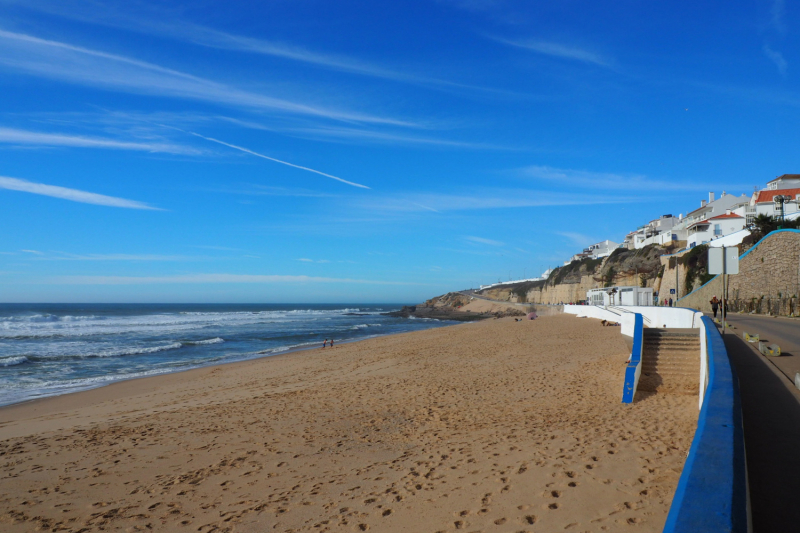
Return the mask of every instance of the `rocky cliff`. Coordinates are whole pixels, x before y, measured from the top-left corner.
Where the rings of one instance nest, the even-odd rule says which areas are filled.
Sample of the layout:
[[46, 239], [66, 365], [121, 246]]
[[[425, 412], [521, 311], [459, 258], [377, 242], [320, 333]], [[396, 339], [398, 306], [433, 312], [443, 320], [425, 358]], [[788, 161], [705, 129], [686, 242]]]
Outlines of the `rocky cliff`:
[[547, 280], [542, 281], [503, 285], [479, 292], [488, 297], [503, 301], [538, 304], [554, 304], [574, 302], [585, 300], [587, 291], [591, 289], [609, 286], [633, 285], [658, 289], [665, 269], [661, 260], [663, 256], [671, 253], [683, 243], [676, 243], [668, 247], [653, 245], [637, 250], [616, 249], [609, 257], [601, 259], [583, 259], [555, 269]]
[[469, 321], [510, 316], [524, 316], [527, 310], [507, 305], [497, 305], [482, 301], [478, 301], [470, 296], [455, 292], [451, 292], [444, 295], [432, 298], [421, 304], [414, 306], [405, 306], [399, 311], [387, 313], [387, 315], [401, 317], [427, 318], [444, 320]]

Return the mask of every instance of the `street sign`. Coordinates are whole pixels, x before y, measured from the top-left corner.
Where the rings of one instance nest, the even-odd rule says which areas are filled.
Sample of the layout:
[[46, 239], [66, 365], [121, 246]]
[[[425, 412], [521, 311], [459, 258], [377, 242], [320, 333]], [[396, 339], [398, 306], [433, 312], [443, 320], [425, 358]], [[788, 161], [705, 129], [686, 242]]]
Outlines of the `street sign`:
[[676, 290], [674, 289], [670, 289], [670, 294], [675, 294], [676, 292]]
[[739, 273], [739, 256], [737, 247], [721, 247], [708, 248], [708, 274], [722, 274], [722, 334], [724, 335], [726, 326], [727, 306], [727, 286], [726, 281], [727, 275]]
[[739, 274], [739, 259], [737, 247], [717, 247], [708, 249], [708, 274]]

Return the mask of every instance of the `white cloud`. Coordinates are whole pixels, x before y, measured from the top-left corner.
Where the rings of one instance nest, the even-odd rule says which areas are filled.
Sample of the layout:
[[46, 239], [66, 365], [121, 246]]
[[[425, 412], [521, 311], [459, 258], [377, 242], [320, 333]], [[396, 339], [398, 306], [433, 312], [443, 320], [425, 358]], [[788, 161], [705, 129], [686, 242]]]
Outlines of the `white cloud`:
[[768, 44], [765, 43], [762, 48], [763, 53], [775, 64], [779, 72], [782, 76], [786, 76], [788, 64], [787, 62], [781, 53], [770, 48]]
[[61, 0], [53, 3], [30, 6], [31, 2], [22, 2], [28, 7], [71, 19], [144, 33], [205, 47], [274, 57], [307, 64], [333, 71], [355, 74], [442, 90], [463, 90], [481, 93], [515, 95], [510, 91], [471, 85], [386, 67], [345, 55], [315, 51], [293, 44], [234, 34], [193, 23], [178, 20], [173, 11], [159, 10], [149, 6], [146, 12], [137, 14], [130, 9], [120, 11], [103, 3], [93, 3], [87, 7], [86, 2], [68, 2]]
[[547, 166], [532, 165], [518, 169], [520, 176], [560, 185], [567, 189], [572, 190], [576, 187], [593, 190], [623, 190], [627, 193], [643, 193], [649, 191], [675, 191], [698, 190], [712, 190], [716, 187], [729, 189], [737, 187], [736, 183], [716, 184], [701, 180], [653, 180], [642, 174], [612, 173], [559, 168]]
[[515, 40], [493, 37], [491, 38], [502, 43], [552, 57], [578, 61], [592, 64], [604, 67], [610, 67], [614, 64], [613, 60], [595, 52], [570, 45], [566, 45], [559, 43], [536, 40]]
[[435, 193], [403, 194], [399, 193], [388, 196], [372, 196], [368, 199], [359, 199], [352, 201], [351, 206], [367, 211], [380, 213], [383, 217], [390, 213], [434, 211], [438, 212], [554, 206], [614, 204], [640, 201], [639, 197], [631, 195], [567, 194], [555, 192], [524, 189], [486, 189], [484, 190], [473, 190], [468, 193], [440, 194]]
[[29, 131], [10, 128], [0, 127], [0, 142], [19, 145], [56, 146], [91, 148], [116, 149], [151, 152], [159, 152], [177, 154], [200, 154], [199, 150], [167, 143], [139, 142], [130, 142], [104, 138], [79, 136]]
[[27, 249], [23, 249], [20, 251], [27, 253], [38, 255], [44, 255], [44, 253], [40, 251]]
[[41, 257], [42, 260], [55, 261], [149, 261], [180, 261], [200, 259], [202, 258], [174, 255], [144, 254], [75, 254], [59, 252], [54, 254]]
[[0, 30], [0, 65], [40, 76], [98, 88], [109, 89], [135, 93], [203, 101], [241, 108], [277, 111], [293, 114], [347, 121], [387, 124], [401, 126], [414, 126], [410, 122], [355, 112], [343, 111], [301, 103], [243, 90], [221, 83], [136, 59], [24, 34]]
[[399, 143], [422, 146], [462, 149], [497, 150], [515, 150], [516, 148], [487, 143], [460, 141], [430, 137], [376, 131], [372, 130], [340, 127], [326, 127], [322, 126], [313, 128], [296, 128], [285, 131], [288, 133], [323, 140], [345, 140], [376, 144], [388, 144], [395, 145]]
[[160, 276], [64, 276], [50, 278], [49, 283], [54, 284], [79, 285], [131, 285], [154, 284], [171, 284], [250, 283], [262, 284], [277, 283], [334, 283], [413, 286], [426, 284], [404, 282], [355, 279], [300, 276], [274, 275], [218, 274], [186, 274], [184, 275]]
[[308, 258], [298, 258], [297, 260], [302, 262], [311, 263], [315, 263], [324, 264], [329, 263], [332, 261], [324, 259], [320, 260], [315, 260]]
[[466, 236], [465, 238], [466, 240], [474, 243], [483, 244], [494, 246], [503, 246], [506, 244], [499, 241], [473, 236]]
[[0, 189], [4, 189], [42, 195], [76, 202], [115, 207], [148, 210], [163, 210], [141, 202], [63, 187], [31, 182], [22, 179], [0, 176]]
[[591, 237], [579, 233], [571, 232], [564, 232], [558, 231], [554, 233], [562, 236], [567, 238], [575, 245], [581, 247], [585, 247], [589, 245], [593, 244], [597, 241]]
[[357, 188], [370, 189], [370, 187], [343, 179], [323, 172], [284, 161], [235, 145], [213, 138], [204, 136], [197, 133], [186, 131], [185, 133], [222, 145], [238, 150], [251, 155], [271, 161], [291, 167], [321, 175]]
[[786, 32], [786, 27], [784, 19], [785, 11], [785, 0], [774, 0], [770, 9], [771, 19], [771, 23], [778, 33], [783, 34]]

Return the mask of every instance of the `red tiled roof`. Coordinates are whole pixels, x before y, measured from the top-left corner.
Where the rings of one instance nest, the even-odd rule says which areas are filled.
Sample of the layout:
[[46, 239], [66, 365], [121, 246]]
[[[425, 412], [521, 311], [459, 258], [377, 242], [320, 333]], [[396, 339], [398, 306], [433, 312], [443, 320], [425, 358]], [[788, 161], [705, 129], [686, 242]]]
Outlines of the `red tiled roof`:
[[724, 215], [720, 215], [713, 217], [712, 217], [708, 220], [721, 219], [742, 218], [744, 218], [740, 216], [735, 214], [722, 214]]
[[786, 195], [790, 196], [795, 197], [800, 193], [800, 188], [795, 188], [793, 189], [763, 190], [759, 191], [756, 201], [756, 203], [762, 203], [773, 202], [774, 195]]

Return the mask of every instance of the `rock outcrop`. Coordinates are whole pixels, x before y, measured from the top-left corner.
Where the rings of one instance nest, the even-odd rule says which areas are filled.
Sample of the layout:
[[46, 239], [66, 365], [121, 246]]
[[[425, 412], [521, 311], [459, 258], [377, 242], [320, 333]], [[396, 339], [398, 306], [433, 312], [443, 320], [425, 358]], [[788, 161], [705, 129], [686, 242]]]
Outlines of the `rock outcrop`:
[[661, 257], [674, 251], [680, 243], [667, 247], [653, 245], [637, 250], [618, 249], [607, 258], [599, 259], [585, 259], [554, 269], [547, 280], [503, 285], [479, 292], [484, 296], [501, 301], [538, 304], [554, 304], [576, 302], [586, 299], [587, 291], [598, 287], [632, 285], [658, 288], [663, 272]]

